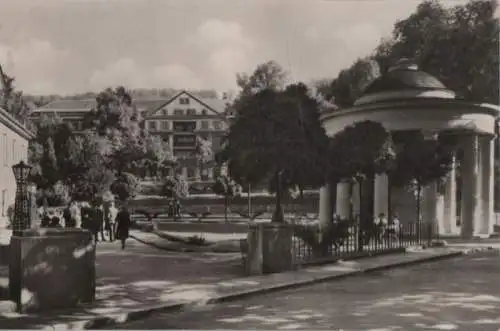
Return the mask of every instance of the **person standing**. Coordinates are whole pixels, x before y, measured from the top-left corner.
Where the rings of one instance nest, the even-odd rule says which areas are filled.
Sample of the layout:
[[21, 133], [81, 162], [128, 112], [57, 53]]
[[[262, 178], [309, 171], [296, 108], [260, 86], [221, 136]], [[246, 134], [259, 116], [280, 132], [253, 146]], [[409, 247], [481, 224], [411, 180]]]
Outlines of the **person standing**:
[[114, 237], [116, 220], [118, 212], [118, 210], [115, 206], [113, 200], [110, 204], [110, 205], [106, 214], [106, 226], [108, 233], [109, 238], [111, 242], [113, 242], [115, 238]]
[[69, 207], [69, 209], [71, 221], [74, 225], [75, 228], [80, 228], [82, 224], [81, 211], [79, 204], [75, 201], [72, 201]]
[[127, 239], [129, 235], [129, 231], [131, 223], [130, 214], [127, 208], [125, 203], [123, 203], [120, 208], [120, 210], [117, 215], [116, 218], [116, 239], [120, 240], [121, 242], [121, 246], [122, 250], [125, 249], [126, 239]]

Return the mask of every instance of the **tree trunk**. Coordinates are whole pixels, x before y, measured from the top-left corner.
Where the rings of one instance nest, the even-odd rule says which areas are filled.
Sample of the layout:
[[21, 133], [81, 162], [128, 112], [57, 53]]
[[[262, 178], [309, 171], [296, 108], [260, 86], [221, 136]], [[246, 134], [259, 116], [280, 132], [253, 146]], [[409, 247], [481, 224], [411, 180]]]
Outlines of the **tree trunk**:
[[284, 217], [282, 207], [282, 200], [281, 202], [282, 196], [281, 179], [281, 175], [278, 171], [275, 176], [276, 184], [275, 208], [272, 219], [272, 222], [280, 223], [284, 222]]

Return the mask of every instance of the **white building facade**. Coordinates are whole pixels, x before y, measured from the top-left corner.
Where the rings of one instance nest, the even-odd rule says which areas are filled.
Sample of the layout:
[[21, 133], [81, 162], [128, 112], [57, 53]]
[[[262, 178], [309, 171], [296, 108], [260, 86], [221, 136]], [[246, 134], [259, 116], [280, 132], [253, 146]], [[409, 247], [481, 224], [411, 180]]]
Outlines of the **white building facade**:
[[0, 107], [0, 231], [8, 226], [8, 210], [9, 206], [13, 205], [15, 200], [16, 186], [12, 166], [18, 163], [22, 160], [27, 162], [29, 141], [33, 138], [33, 134], [22, 124], [6, 111]]

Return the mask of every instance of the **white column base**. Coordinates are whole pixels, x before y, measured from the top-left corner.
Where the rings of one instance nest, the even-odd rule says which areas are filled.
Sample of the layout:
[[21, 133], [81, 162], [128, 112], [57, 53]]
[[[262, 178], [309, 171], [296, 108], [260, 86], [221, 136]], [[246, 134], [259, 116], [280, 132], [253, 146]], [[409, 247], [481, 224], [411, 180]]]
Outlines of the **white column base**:
[[389, 186], [388, 176], [385, 174], [380, 174], [375, 176], [374, 187], [374, 218], [383, 213], [388, 218], [389, 205], [388, 207], [389, 199], [389, 189], [388, 184]]
[[350, 212], [350, 183], [346, 182], [342, 182], [337, 184], [336, 206], [336, 210], [335, 214], [342, 219], [348, 219], [351, 217]]

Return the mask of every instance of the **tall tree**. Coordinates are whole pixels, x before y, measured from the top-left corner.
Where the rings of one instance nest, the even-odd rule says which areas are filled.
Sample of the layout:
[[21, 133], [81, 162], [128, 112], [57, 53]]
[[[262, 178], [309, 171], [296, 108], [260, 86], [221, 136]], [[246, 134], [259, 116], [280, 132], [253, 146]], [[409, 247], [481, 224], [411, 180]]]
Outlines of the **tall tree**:
[[253, 184], [268, 181], [270, 188], [276, 192], [275, 196], [276, 205], [273, 220], [278, 222], [283, 221], [283, 213], [281, 205], [282, 196], [288, 186], [295, 185], [317, 187], [324, 183], [324, 156], [328, 144], [326, 134], [319, 121], [319, 103], [311, 97], [306, 86], [302, 84], [290, 86], [282, 92], [271, 89], [266, 89], [255, 94], [244, 96], [235, 105], [238, 115], [235, 122], [229, 129], [224, 148], [220, 153], [218, 159], [223, 162], [227, 160], [230, 176], [239, 184], [244, 185], [248, 183]]
[[471, 1], [464, 5], [460, 5], [450, 8], [446, 8], [437, 1], [425, 1], [419, 5], [414, 13], [404, 20], [399, 21], [395, 24], [392, 38], [381, 44], [375, 53], [375, 57], [380, 63], [384, 70], [401, 58], [409, 58], [418, 64], [422, 70], [426, 71], [440, 79], [447, 87], [455, 91], [462, 97], [469, 100], [498, 104], [499, 81], [499, 22], [495, 15], [498, 5], [497, 1], [491, 0]]
[[241, 90], [241, 95], [250, 95], [267, 89], [280, 90], [285, 87], [287, 78], [287, 73], [276, 61], [268, 61], [257, 66], [253, 73], [250, 75], [243, 73], [237, 73], [237, 84]]
[[20, 121], [25, 122], [29, 114], [30, 110], [21, 91], [16, 91], [14, 86], [15, 78], [6, 74], [1, 65], [0, 66], [0, 84], [1, 88], [0, 99], [0, 107], [7, 111]]
[[[390, 171], [394, 165], [396, 155], [392, 145], [389, 132], [378, 122], [366, 121], [362, 121], [347, 127], [331, 138], [329, 156], [330, 158], [328, 175], [331, 182], [347, 181], [351, 183], [357, 182], [359, 186], [360, 198], [361, 202], [365, 201], [363, 194], [364, 190], [364, 185], [372, 183], [376, 174], [386, 173]], [[373, 219], [372, 211], [362, 204], [360, 212], [360, 224], [363, 231], [365, 225], [370, 224]]]
[[426, 139], [421, 131], [407, 131], [403, 132], [398, 132], [393, 135], [393, 139], [397, 149], [397, 156], [395, 166], [390, 173], [390, 182], [393, 187], [408, 187], [415, 191], [416, 199], [416, 216], [418, 222], [421, 218], [421, 210], [422, 188], [431, 183], [437, 181], [442, 180], [446, 174], [450, 171], [452, 164], [452, 158], [457, 145], [453, 139], [442, 135], [435, 139]]

